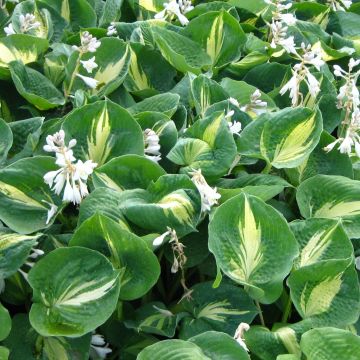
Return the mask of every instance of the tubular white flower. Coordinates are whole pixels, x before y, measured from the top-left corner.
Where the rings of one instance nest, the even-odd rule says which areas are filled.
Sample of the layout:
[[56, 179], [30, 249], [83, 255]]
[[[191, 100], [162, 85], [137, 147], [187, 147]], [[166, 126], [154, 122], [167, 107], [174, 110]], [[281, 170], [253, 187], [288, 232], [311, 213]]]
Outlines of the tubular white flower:
[[240, 106], [238, 101], [236, 101], [238, 100], [232, 97], [231, 96], [228, 100], [231, 104], [237, 107], [238, 107]]
[[107, 29], [107, 36], [109, 36], [118, 35], [115, 25], [115, 24], [113, 21]]
[[93, 70], [99, 66], [95, 63], [95, 56], [85, 61], [84, 60], [80, 60], [81, 63], [88, 73], [92, 73]]
[[155, 162], [157, 162], [161, 160], [161, 154], [160, 149], [161, 147], [159, 143], [160, 139], [156, 132], [151, 129], [147, 128], [149, 129], [145, 129], [143, 133], [144, 137], [145, 148], [144, 152], [146, 157]]
[[259, 89], [256, 89], [252, 95], [250, 97], [250, 103], [242, 107], [239, 109], [245, 112], [252, 112], [256, 114], [257, 116], [265, 112], [266, 112], [267, 105], [266, 101], [261, 100], [261, 93]]
[[[357, 270], [360, 271], [360, 256], [357, 256], [355, 259], [355, 265]], [[0, 292], [1, 294], [1, 290]]]
[[197, 188], [200, 194], [201, 198], [201, 211], [204, 212], [210, 211], [212, 206], [216, 205], [221, 196], [217, 191], [216, 187], [214, 188], [210, 187], [207, 183], [201, 172], [201, 169], [197, 169], [199, 170], [194, 170], [189, 174], [193, 176], [192, 177], [191, 179]]
[[20, 26], [20, 30], [23, 34], [24, 33], [33, 29], [35, 29], [41, 26], [40, 22], [36, 21], [36, 17], [32, 14], [28, 13], [24, 15], [22, 13], [19, 17]]
[[177, 17], [180, 22], [182, 26], [188, 25], [189, 21], [184, 14], [185, 14], [194, 8], [191, 4], [191, 1], [185, 0], [171, 0], [167, 3], [164, 3], [164, 10], [161, 11], [154, 16], [155, 19], [163, 20], [167, 20], [169, 17], [170, 21], [173, 17]]
[[96, 52], [97, 48], [101, 45], [101, 43], [97, 38], [92, 36], [88, 31], [86, 31], [81, 34], [80, 40], [81, 42], [81, 47], [75, 46], [73, 46], [73, 49], [78, 51], [82, 53], [92, 52], [92, 53]]
[[234, 338], [239, 344], [241, 346], [248, 352], [249, 352], [249, 350], [245, 343], [244, 338], [244, 333], [250, 329], [250, 325], [246, 323], [240, 323], [238, 327], [235, 332]]
[[167, 231], [162, 234], [153, 240], [153, 246], [158, 246], [162, 245], [165, 239], [165, 238], [169, 236], [171, 242], [176, 236], [176, 232], [175, 230], [170, 228], [171, 227], [167, 227]]
[[4, 31], [6, 35], [7, 36], [11, 35], [16, 34], [15, 29], [14, 31], [13, 24], [11, 23], [6, 27], [5, 26]]
[[[59, 207], [54, 204], [44, 200], [41, 201], [43, 202], [50, 206], [50, 210], [49, 208], [47, 215], [46, 225], [49, 224], [50, 221], [56, 213]], [[45, 182], [48, 184], [46, 181]]]
[[108, 354], [112, 352], [112, 351], [105, 342], [103, 335], [93, 334], [91, 340], [91, 347], [96, 353], [99, 358], [104, 359], [105, 359]]
[[98, 80], [94, 79], [93, 78], [84, 76], [80, 74], [76, 74], [76, 76], [82, 79], [86, 85], [92, 89], [94, 89], [96, 88], [98, 84]]
[[229, 127], [230, 130], [232, 134], [237, 135], [239, 135], [242, 129], [242, 124], [239, 122], [235, 121], [231, 123], [228, 123]]
[[345, 11], [352, 5], [352, 1], [350, 0], [327, 0], [332, 9], [332, 10], [337, 11]]
[[[46, 173], [44, 176], [44, 181], [58, 196], [64, 190], [63, 197], [63, 201], [73, 202], [75, 204], [79, 204], [84, 197], [88, 195], [88, 189], [86, 185], [87, 179], [92, 173], [97, 164], [89, 160], [84, 162], [80, 160], [74, 163], [76, 160], [71, 149], [69, 149], [77, 144], [75, 139], [70, 140], [69, 145], [65, 146], [65, 132], [62, 130], [52, 135], [47, 136], [47, 145], [43, 146], [45, 150], [55, 152], [56, 156], [56, 163], [60, 168], [60, 169]], [[50, 221], [51, 217], [49, 217], [55, 210], [50, 208], [48, 216], [48, 221]]]

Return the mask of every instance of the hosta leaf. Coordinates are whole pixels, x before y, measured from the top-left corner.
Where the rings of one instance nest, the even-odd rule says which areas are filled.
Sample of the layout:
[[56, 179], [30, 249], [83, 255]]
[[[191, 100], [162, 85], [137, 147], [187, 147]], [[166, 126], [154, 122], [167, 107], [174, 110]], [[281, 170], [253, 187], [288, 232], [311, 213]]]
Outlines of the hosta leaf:
[[242, 322], [250, 323], [257, 314], [257, 310], [250, 297], [246, 294], [244, 290], [239, 287], [222, 282], [219, 287], [213, 288], [211, 282], [204, 282], [196, 285], [192, 288], [191, 299], [184, 299], [181, 303], [184, 309], [189, 315], [182, 320], [180, 330], [180, 336], [183, 340], [210, 330], [220, 331], [233, 336], [238, 326]]
[[217, 112], [210, 116], [198, 121], [186, 131], [183, 138], [180, 138], [174, 147], [167, 156], [172, 162], [182, 166], [181, 172], [187, 173], [194, 169], [201, 169], [204, 176], [211, 178], [217, 178], [227, 173], [236, 155], [236, 148], [233, 136], [229, 130], [227, 123], [222, 113]]
[[148, 247], [145, 241], [128, 231], [123, 229], [119, 224], [107, 217], [96, 213], [95, 215], [84, 221], [81, 225], [75, 232], [70, 242], [69, 246], [80, 246], [99, 251], [109, 258], [115, 268], [120, 270], [119, 280], [120, 284], [120, 299], [125, 300], [132, 300], [140, 297], [150, 290], [152, 286], [156, 283], [160, 273], [160, 267], [157, 258]]
[[217, 208], [209, 225], [209, 249], [214, 255], [218, 265], [224, 273], [236, 282], [243, 285], [251, 297], [264, 303], [271, 303], [279, 297], [282, 289], [282, 281], [291, 269], [293, 260], [297, 254], [297, 247], [296, 242], [284, 218], [273, 208], [254, 196], [240, 194], [226, 202]]
[[358, 238], [360, 235], [360, 195], [359, 190], [360, 182], [340, 176], [317, 175], [306, 180], [299, 186], [296, 197], [300, 211], [303, 217], [308, 218], [324, 218], [341, 219], [344, 227], [347, 233], [350, 238]]
[[152, 360], [155, 358], [158, 360], [179, 360], [177, 359], [186, 360], [212, 360], [207, 356], [206, 356], [200, 347], [191, 342], [182, 340], [176, 340], [167, 340], [159, 342], [147, 347], [138, 354], [137, 360]]
[[71, 112], [65, 119], [62, 127], [69, 139], [76, 138], [78, 144], [74, 149], [75, 156], [84, 159], [90, 159], [100, 165], [105, 163], [112, 158], [126, 154], [136, 154], [143, 155], [144, 144], [142, 131], [137, 123], [127, 111], [118, 105], [108, 100], [105, 100], [84, 106]]
[[339, 329], [327, 327], [323, 327], [321, 328], [313, 329], [307, 332], [302, 336], [301, 343], [301, 349], [309, 360], [327, 360], [331, 359], [342, 360], [357, 360], [360, 349], [360, 338], [352, 333], [351, 332]]
[[107, 0], [104, 6], [103, 13], [100, 19], [99, 20], [99, 26], [109, 25], [112, 22], [117, 21], [121, 14], [121, 7], [123, 3], [123, 0]]
[[184, 73], [189, 72], [196, 74], [200, 74], [202, 69], [206, 69], [210, 67], [212, 63], [212, 61], [210, 57], [198, 44], [187, 37], [172, 31], [159, 27], [152, 27], [152, 33], [157, 44], [164, 58], [179, 71]]
[[8, 231], [2, 230], [0, 233], [0, 281], [14, 274], [25, 262], [29, 255], [32, 248], [37, 244], [37, 240], [41, 235], [28, 236], [30, 235], [22, 235]]
[[310, 319], [315, 326], [325, 325], [342, 326], [351, 324], [357, 320], [360, 314], [359, 287], [357, 276], [353, 263], [347, 260], [329, 260], [321, 262], [295, 270], [289, 277], [288, 282], [291, 292], [291, 297], [296, 308], [300, 315], [305, 319]]
[[12, 145], [13, 141], [13, 135], [11, 129], [7, 123], [2, 119], [0, 117], [0, 164], [6, 159], [8, 152], [10, 149]]
[[175, 333], [179, 320], [183, 317], [184, 314], [174, 314], [166, 308], [164, 304], [160, 302], [150, 302], [136, 310], [134, 314], [130, 320], [126, 320], [125, 323], [127, 327], [135, 329], [139, 332], [143, 332], [168, 337], [173, 337]]
[[147, 46], [137, 43], [131, 43], [131, 59], [128, 76], [125, 82], [125, 86], [127, 90], [137, 95], [146, 97], [148, 96], [155, 95], [159, 92], [169, 91], [175, 84], [174, 79], [176, 72], [174, 68], [170, 66], [160, 54], [156, 51]]
[[246, 36], [238, 22], [233, 16], [226, 11], [222, 10], [223, 11], [208, 11], [205, 13], [192, 20], [182, 33], [200, 44], [204, 48], [211, 59], [214, 67], [221, 67], [233, 61], [239, 60], [241, 48], [246, 42]]
[[340, 221], [331, 219], [312, 218], [304, 221], [295, 221], [290, 224], [290, 227], [301, 248], [299, 257], [296, 263], [296, 267], [301, 267], [311, 265], [319, 262], [320, 261], [332, 259], [346, 259], [352, 256], [353, 250], [351, 242], [347, 236]]
[[[91, 77], [98, 81], [98, 85], [93, 91], [93, 93], [99, 96], [107, 95], [109, 94], [119, 87], [124, 80], [127, 73], [130, 62], [130, 48], [125, 42], [117, 38], [102, 38], [100, 47], [96, 50], [96, 63], [98, 67], [92, 71]], [[76, 77], [74, 82], [73, 91], [77, 89], [87, 89], [87, 87], [81, 78]], [[69, 72], [72, 74], [75, 63], [80, 53], [76, 52], [72, 56], [69, 65]], [[94, 53], [88, 53], [81, 57], [81, 60], [87, 60], [93, 57]], [[90, 76], [82, 66], [80, 72], [84, 76]], [[113, 51], [115, 47], [117, 51]]]
[[0, 39], [0, 78], [7, 78], [10, 76], [9, 65], [12, 61], [18, 60], [25, 64], [32, 63], [36, 61], [47, 49], [49, 45], [48, 41], [46, 39], [38, 38], [33, 36], [22, 34], [16, 34], [8, 37], [4, 37]]
[[[0, 321], [1, 325], [0, 330], [0, 341], [4, 340], [9, 334], [11, 329], [11, 326], [12, 324], [10, 315], [7, 309], [0, 303]], [[1, 352], [0, 354], [1, 356]]]
[[110, 262], [102, 255], [96, 251], [80, 247], [58, 248], [48, 254], [38, 262], [31, 270], [28, 277], [29, 283], [33, 290], [33, 304], [30, 311], [30, 321], [35, 330], [43, 336], [66, 336], [75, 337], [83, 335], [93, 330], [106, 321], [114, 310], [117, 302], [119, 291], [118, 272], [114, 270]]
[[273, 114], [268, 114], [268, 120], [265, 124], [261, 135], [260, 144], [260, 151], [264, 158], [273, 166], [277, 168], [288, 168], [295, 167], [301, 164], [304, 159], [309, 155], [316, 146], [319, 141], [322, 130], [322, 119], [319, 111], [314, 112], [306, 108], [295, 108], [297, 109], [288, 108]]
[[193, 231], [198, 221], [201, 207], [199, 194], [195, 186], [189, 178], [185, 175], [163, 175], [156, 182], [152, 184], [145, 190], [128, 190], [123, 193], [123, 199], [121, 206], [126, 217], [135, 224], [145, 229], [154, 231], [160, 233], [167, 231], [167, 226], [176, 230], [178, 236], [183, 236]]
[[189, 339], [190, 342], [194, 343], [202, 349], [205, 354], [211, 359], [215, 359], [238, 360], [250, 360], [250, 358], [246, 351], [230, 336], [221, 332], [209, 331], [198, 335]]
[[65, 104], [65, 99], [62, 93], [42, 74], [35, 70], [25, 66], [19, 61], [14, 61], [9, 66], [12, 78], [18, 92], [30, 103], [40, 110], [46, 110], [60, 106]]
[[1, 170], [0, 171], [0, 219], [11, 229], [21, 234], [29, 234], [49, 226], [53, 220], [50, 220], [50, 224], [46, 224], [48, 211], [50, 207], [49, 203], [53, 204], [60, 207], [61, 203], [61, 199], [53, 193], [45, 183], [43, 177], [48, 172], [58, 169], [53, 158], [49, 157], [36, 157], [22, 159]]
[[81, 202], [78, 221], [78, 226], [87, 219], [93, 216], [94, 214], [99, 213], [108, 217], [109, 218], [114, 220], [124, 228], [129, 230], [129, 227], [125, 219], [125, 217], [121, 208], [122, 197], [121, 192], [119, 192], [109, 188], [105, 188], [101, 187], [93, 191]]
[[93, 176], [93, 180], [95, 187], [108, 187], [115, 190], [120, 191], [127, 189], [132, 189], [139, 188], [146, 189], [152, 181], [156, 181], [159, 177], [167, 173], [156, 163], [146, 158], [135, 155], [124, 155], [113, 159], [104, 165], [96, 169]]

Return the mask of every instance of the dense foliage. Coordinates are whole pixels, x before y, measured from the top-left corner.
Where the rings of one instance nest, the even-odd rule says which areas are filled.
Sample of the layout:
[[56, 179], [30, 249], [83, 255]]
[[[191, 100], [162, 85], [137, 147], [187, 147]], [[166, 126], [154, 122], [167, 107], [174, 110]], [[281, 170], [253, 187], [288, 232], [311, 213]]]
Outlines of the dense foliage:
[[35, 359], [208, 360], [357, 360], [360, 353], [360, 294], [357, 266], [360, 270], [360, 97], [357, 84], [360, 73], [360, 2], [341, 0], [303, 1], [273, 0], [231, 0], [227, 1], [153, 0], [0, 0], [0, 359], [29, 360]]

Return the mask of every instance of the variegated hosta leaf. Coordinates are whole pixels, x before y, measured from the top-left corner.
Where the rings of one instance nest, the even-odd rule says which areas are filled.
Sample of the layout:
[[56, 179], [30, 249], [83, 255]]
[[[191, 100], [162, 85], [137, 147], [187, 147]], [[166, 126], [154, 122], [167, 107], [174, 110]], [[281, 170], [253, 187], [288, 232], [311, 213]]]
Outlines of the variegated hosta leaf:
[[[92, 71], [91, 77], [98, 81], [97, 87], [93, 90], [93, 94], [100, 96], [107, 95], [109, 94], [119, 87], [124, 80], [129, 68], [131, 53], [129, 46], [123, 41], [117, 38], [102, 38], [100, 47], [96, 50], [95, 61], [98, 67]], [[68, 88], [71, 75], [73, 72], [80, 53], [76, 51], [72, 55], [69, 62], [68, 69], [69, 76], [66, 82]], [[76, 76], [72, 90], [73, 93], [78, 89], [88, 89], [83, 80]], [[93, 57], [94, 53], [87, 53], [81, 57], [81, 60], [87, 60]], [[82, 65], [79, 72], [82, 76], [89, 76], [89, 75]]]
[[324, 218], [337, 219], [341, 220], [344, 227], [347, 233], [350, 238], [356, 238], [360, 237], [360, 194], [359, 189], [360, 185], [360, 181], [353, 180], [340, 176], [317, 175], [300, 183], [296, 196], [298, 205], [302, 216], [306, 218]]
[[126, 154], [134, 154], [143, 155], [144, 147], [143, 135], [139, 126], [129, 113], [120, 106], [108, 100], [105, 100], [84, 106], [71, 112], [65, 119], [62, 127], [69, 139], [75, 138], [77, 141], [77, 145], [74, 149], [75, 156], [85, 160], [90, 159], [95, 162], [100, 166], [110, 160], [111, 158]]
[[127, 190], [122, 193], [123, 199], [121, 202], [121, 207], [126, 217], [135, 224], [145, 229], [160, 233], [167, 231], [167, 226], [176, 230], [178, 236], [183, 236], [193, 231], [199, 219], [201, 207], [200, 200], [200, 196], [195, 186], [189, 178], [185, 175], [165, 175], [160, 177], [157, 181], [149, 186], [147, 190]]
[[171, 161], [181, 166], [181, 172], [188, 173], [195, 169], [201, 169], [204, 176], [208, 178], [218, 178], [227, 173], [235, 158], [236, 154], [236, 148], [232, 133], [230, 132], [227, 121], [224, 118], [224, 114], [218, 112], [203, 119], [199, 120], [185, 132], [184, 137], [179, 139], [174, 147], [167, 156]]
[[277, 168], [289, 168], [299, 166], [316, 146], [319, 141], [322, 130], [322, 120], [320, 111], [312, 111], [306, 108], [287, 108], [273, 114], [268, 114], [268, 119], [265, 124], [260, 139], [260, 151], [265, 160], [269, 162], [273, 166]]
[[10, 127], [4, 120], [0, 118], [0, 165], [4, 160], [5, 162], [8, 152], [12, 146], [13, 140], [13, 135]]
[[133, 328], [139, 332], [143, 332], [167, 337], [172, 338], [174, 335], [179, 321], [184, 315], [183, 313], [175, 314], [168, 310], [164, 304], [160, 302], [151, 302], [144, 305], [137, 309], [133, 315], [130, 320], [126, 320], [125, 323], [128, 328]]
[[20, 16], [22, 15], [31, 14], [35, 16], [35, 21], [41, 24], [37, 27], [28, 31], [27, 30], [27, 34], [32, 35], [38, 38], [50, 38], [53, 32], [53, 26], [50, 13], [45, 9], [40, 10], [36, 4], [35, 0], [27, 0], [18, 4], [15, 8], [11, 17], [12, 24], [14, 29], [16, 33], [22, 33], [21, 29]]
[[349, 331], [328, 327], [323, 327], [310, 330], [303, 335], [301, 341], [301, 348], [308, 360], [328, 360], [332, 359], [341, 360], [358, 360], [360, 347], [360, 338]]
[[113, 220], [105, 216], [96, 213], [94, 216], [84, 221], [81, 225], [75, 232], [69, 244], [71, 246], [80, 246], [96, 250], [104, 254], [112, 263], [115, 269], [119, 269], [120, 273], [119, 279], [120, 285], [120, 299], [125, 300], [132, 300], [140, 297], [149, 291], [156, 282], [160, 274], [160, 267], [157, 258], [148, 247], [144, 240], [132, 233], [126, 230], [120, 225]]
[[19, 94], [32, 104], [39, 110], [48, 110], [65, 104], [65, 99], [63, 95], [51, 82], [48, 78], [39, 72], [31, 68], [26, 66], [20, 61], [14, 61], [9, 66], [12, 79]]
[[38, 38], [34, 36], [22, 34], [17, 34], [6, 37], [2, 37], [0, 40], [0, 78], [9, 78], [10, 76], [9, 65], [11, 61], [19, 60], [26, 64], [34, 62], [46, 51], [49, 45], [48, 41], [46, 39]]
[[324, 260], [335, 259], [346, 259], [351, 257], [353, 253], [353, 247], [340, 221], [331, 219], [312, 218], [302, 221], [300, 220], [290, 223], [290, 227], [300, 247], [300, 253], [295, 265], [298, 268], [314, 264]]
[[56, 249], [41, 259], [29, 272], [28, 281], [33, 290], [33, 304], [30, 311], [30, 322], [34, 329], [43, 336], [67, 336], [74, 337], [81, 336], [95, 329], [108, 319], [116, 307], [120, 286], [118, 279], [119, 273], [103, 255], [96, 251], [78, 247]]
[[187, 37], [172, 31], [157, 26], [152, 28], [152, 33], [159, 49], [166, 60], [179, 71], [183, 73], [190, 72], [196, 74], [200, 74], [202, 69], [206, 70], [211, 67], [212, 61], [210, 57], [199, 44]]
[[289, 277], [288, 282], [291, 292], [291, 297], [296, 308], [302, 318], [311, 320], [314, 326], [328, 325], [335, 326], [342, 326], [354, 323], [358, 318], [360, 314], [360, 303], [359, 299], [360, 293], [357, 275], [351, 258], [343, 260], [331, 260], [323, 261], [295, 270]]
[[217, 264], [225, 274], [238, 283], [243, 285], [251, 297], [264, 303], [270, 303], [274, 301], [280, 296], [282, 289], [282, 281], [291, 269], [293, 260], [297, 255], [298, 251], [296, 242], [284, 218], [274, 209], [256, 197], [243, 193], [229, 200], [217, 208], [209, 224], [209, 249], [214, 254]]
[[223, 88], [215, 81], [211, 79], [204, 75], [200, 75], [194, 79], [191, 84], [191, 89], [192, 95], [194, 99], [196, 108], [198, 114], [203, 116], [208, 108], [212, 105], [221, 101], [226, 100], [230, 97]]
[[0, 282], [6, 278], [14, 274], [25, 262], [30, 253], [31, 249], [37, 244], [37, 239], [42, 235], [35, 235], [31, 236], [27, 235], [22, 235], [8, 231], [4, 229], [0, 231]]
[[222, 9], [221, 11], [208, 11], [192, 20], [190, 24], [182, 31], [182, 33], [198, 43], [204, 48], [211, 59], [213, 67], [221, 67], [240, 58], [241, 48], [246, 43], [246, 36], [238, 22], [232, 15]]
[[184, 309], [189, 315], [182, 319], [180, 330], [180, 338], [186, 339], [209, 330], [221, 331], [233, 336], [238, 326], [242, 322], [251, 323], [254, 318], [257, 314], [257, 309], [250, 298], [242, 288], [223, 282], [216, 288], [212, 288], [212, 282], [204, 282], [196, 285], [192, 288], [191, 299], [184, 299], [181, 303]]
[[174, 79], [176, 72], [174, 68], [169, 65], [159, 53], [148, 46], [143, 45], [139, 43], [132, 43], [130, 48], [131, 52], [131, 59], [128, 74], [124, 84], [128, 91], [133, 93], [136, 95], [144, 97], [155, 95], [160, 92], [169, 91], [175, 84]]
[[140, 188], [145, 189], [149, 186], [151, 182], [156, 181], [161, 176], [167, 173], [156, 163], [146, 158], [136, 155], [124, 155], [113, 159], [104, 165], [96, 169], [93, 175], [93, 180], [95, 188], [100, 187], [107, 187], [117, 191], [122, 191], [126, 189], [131, 189]]
[[0, 219], [11, 229], [21, 234], [29, 234], [47, 227], [51, 225], [55, 216], [46, 225], [48, 212], [51, 203], [59, 207], [61, 206], [61, 199], [52, 192], [44, 182], [43, 176], [48, 172], [58, 169], [53, 158], [49, 157], [35, 157], [22, 159], [1, 170], [0, 171]]
[[81, 337], [74, 338], [66, 337], [43, 337], [36, 332], [32, 327], [29, 321], [27, 314], [18, 314], [13, 317], [13, 327], [8, 337], [3, 341], [10, 350], [11, 356], [14, 360], [27, 359], [31, 360], [35, 359], [34, 355], [35, 353], [44, 358], [51, 360], [59, 360], [57, 359], [68, 360], [74, 359], [85, 360], [89, 358], [89, 347], [91, 336], [91, 332]]

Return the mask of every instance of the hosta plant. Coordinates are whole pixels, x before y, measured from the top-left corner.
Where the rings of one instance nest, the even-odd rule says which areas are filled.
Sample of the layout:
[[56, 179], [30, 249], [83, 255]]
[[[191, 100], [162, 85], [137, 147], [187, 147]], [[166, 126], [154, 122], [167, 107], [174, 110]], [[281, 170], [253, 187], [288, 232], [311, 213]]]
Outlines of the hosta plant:
[[85, 360], [89, 359], [158, 360], [358, 360], [360, 355], [360, 290], [359, 283], [360, 257], [360, 2], [343, 0], [239, 0], [217, 1], [183, 0], [0, 0], [0, 360]]

